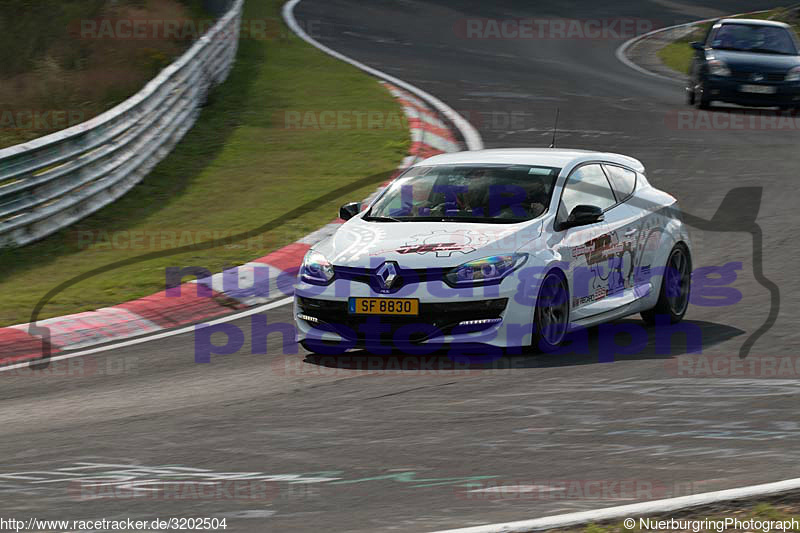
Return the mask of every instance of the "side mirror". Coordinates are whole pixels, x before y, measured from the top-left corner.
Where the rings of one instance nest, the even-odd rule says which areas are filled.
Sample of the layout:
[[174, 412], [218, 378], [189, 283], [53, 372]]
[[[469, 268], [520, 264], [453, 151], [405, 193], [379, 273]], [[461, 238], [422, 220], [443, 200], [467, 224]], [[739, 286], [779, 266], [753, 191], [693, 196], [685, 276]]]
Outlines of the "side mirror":
[[692, 48], [697, 51], [704, 51], [705, 47], [703, 43], [698, 41], [695, 41], [690, 43], [691, 48]]
[[360, 202], [352, 202], [344, 205], [340, 208], [339, 213], [339, 217], [345, 221], [350, 219], [357, 215], [361, 211], [361, 206]]
[[558, 231], [569, 228], [586, 225], [601, 221], [604, 219], [603, 213], [601, 208], [593, 205], [577, 205], [569, 215], [566, 221], [561, 223]]

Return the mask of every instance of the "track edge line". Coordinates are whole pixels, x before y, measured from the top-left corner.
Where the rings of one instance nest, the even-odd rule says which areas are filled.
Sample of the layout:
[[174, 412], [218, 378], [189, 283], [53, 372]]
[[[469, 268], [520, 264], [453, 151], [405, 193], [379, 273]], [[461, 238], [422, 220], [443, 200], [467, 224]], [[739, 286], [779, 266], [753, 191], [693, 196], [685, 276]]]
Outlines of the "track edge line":
[[698, 494], [591, 510], [543, 517], [541, 518], [463, 528], [436, 531], [431, 533], [521, 533], [545, 530], [609, 520], [626, 518], [686, 509], [715, 503], [767, 496], [800, 489], [800, 477], [786, 480]]

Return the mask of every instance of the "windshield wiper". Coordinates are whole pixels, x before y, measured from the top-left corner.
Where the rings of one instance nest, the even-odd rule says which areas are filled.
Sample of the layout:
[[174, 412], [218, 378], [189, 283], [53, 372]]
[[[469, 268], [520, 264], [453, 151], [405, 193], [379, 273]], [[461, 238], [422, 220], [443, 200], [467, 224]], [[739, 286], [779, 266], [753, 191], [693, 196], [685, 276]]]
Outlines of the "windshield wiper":
[[393, 217], [387, 216], [375, 216], [369, 215], [363, 217], [363, 220], [369, 221], [382, 222], [402, 222], [402, 220]]
[[361, 218], [366, 221], [387, 222], [444, 222], [467, 223], [500, 224], [514, 224], [528, 221], [531, 219], [509, 218], [475, 217], [460, 216], [462, 217], [444, 216], [417, 216], [407, 217], [400, 219], [389, 216], [376, 216], [366, 215]]
[[494, 218], [488, 217], [442, 217], [439, 221], [446, 222], [461, 222], [472, 223], [495, 224], [510, 224], [524, 222], [529, 219]]

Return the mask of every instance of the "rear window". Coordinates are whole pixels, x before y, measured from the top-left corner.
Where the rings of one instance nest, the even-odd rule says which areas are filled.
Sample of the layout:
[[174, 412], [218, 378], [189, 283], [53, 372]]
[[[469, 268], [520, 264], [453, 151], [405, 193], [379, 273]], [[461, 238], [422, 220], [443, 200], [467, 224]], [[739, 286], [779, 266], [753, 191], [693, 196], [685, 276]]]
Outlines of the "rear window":
[[630, 170], [624, 168], [611, 165], [603, 165], [608, 175], [617, 198], [622, 201], [632, 194], [636, 185], [636, 173]]

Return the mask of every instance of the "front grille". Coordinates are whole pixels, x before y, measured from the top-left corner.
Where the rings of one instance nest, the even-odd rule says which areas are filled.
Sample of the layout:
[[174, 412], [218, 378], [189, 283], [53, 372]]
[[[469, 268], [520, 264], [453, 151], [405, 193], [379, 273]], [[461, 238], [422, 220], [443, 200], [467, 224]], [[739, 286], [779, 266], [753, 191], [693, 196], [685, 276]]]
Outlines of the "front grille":
[[397, 292], [407, 285], [443, 280], [445, 274], [453, 268], [435, 268], [415, 269], [405, 268], [398, 266], [396, 267], [397, 277], [397, 281], [388, 289], [381, 286], [376, 274], [377, 268], [367, 268], [334, 266], [335, 279], [347, 280], [367, 284], [374, 292], [384, 294], [391, 294]]
[[[731, 78], [737, 81], [755, 83], [762, 83], [767, 82], [772, 83], [785, 81], [786, 73], [782, 72], [773, 72], [769, 73], [763, 72], [757, 72], [738, 70], [731, 70]], [[753, 74], [761, 74], [764, 78], [757, 82], [752, 79]]]
[[301, 297], [297, 300], [302, 314], [318, 319], [319, 323], [309, 322], [314, 328], [337, 333], [347, 339], [361, 343], [375, 340], [386, 345], [411, 342], [418, 343], [441, 335], [477, 331], [491, 327], [492, 323], [475, 324], [470, 326], [457, 326], [461, 321], [499, 319], [507, 304], [508, 298], [461, 302], [430, 303], [420, 302], [419, 316], [350, 315], [347, 301], [333, 301]]

